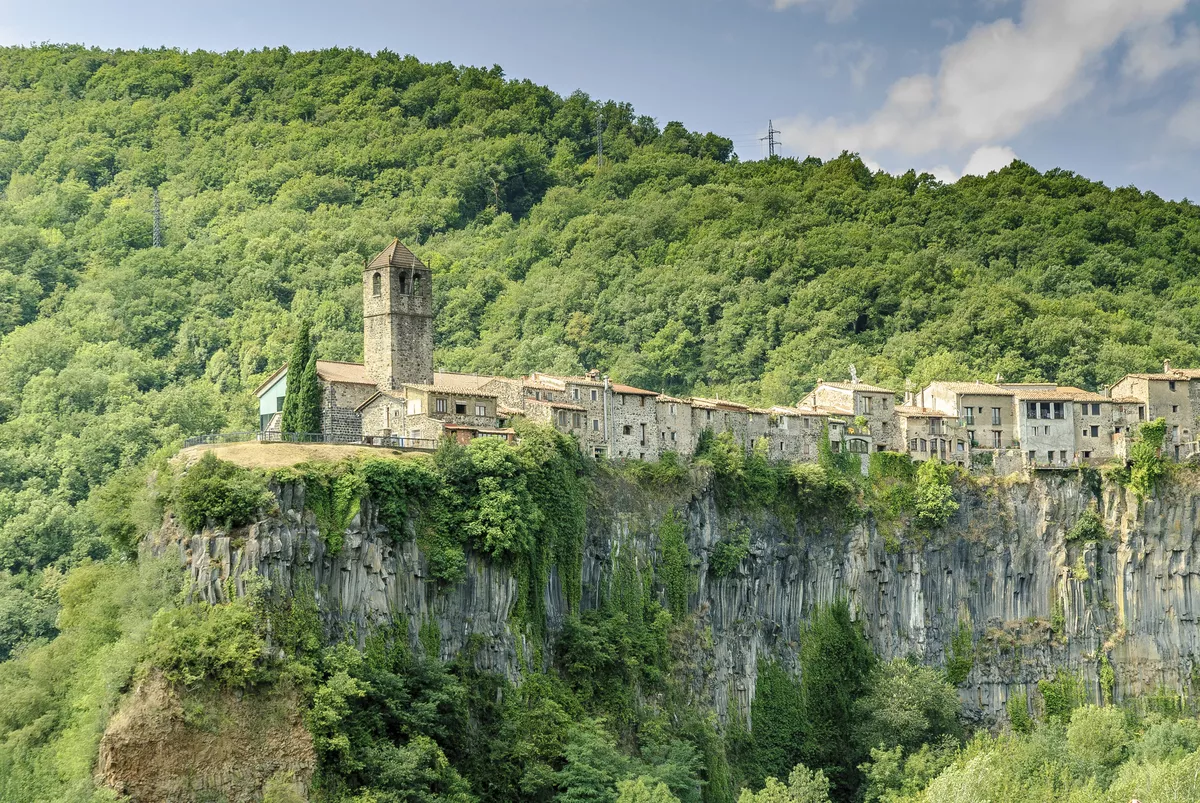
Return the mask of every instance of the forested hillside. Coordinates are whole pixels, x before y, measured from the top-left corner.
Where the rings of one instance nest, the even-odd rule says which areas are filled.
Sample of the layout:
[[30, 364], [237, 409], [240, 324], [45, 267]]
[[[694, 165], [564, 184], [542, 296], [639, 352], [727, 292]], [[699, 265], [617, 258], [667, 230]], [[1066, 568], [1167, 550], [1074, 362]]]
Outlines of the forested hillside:
[[[1170, 357], [1177, 365], [1200, 363], [1200, 218], [1195, 207], [1127, 189], [1113, 190], [1062, 170], [1042, 174], [1019, 162], [992, 176], [943, 185], [928, 175], [871, 173], [857, 157], [738, 163], [728, 139], [657, 121], [628, 106], [505, 79], [501, 70], [423, 64], [410, 57], [352, 51], [231, 53], [121, 52], [47, 46], [0, 49], [0, 656], [55, 633], [64, 572], [87, 560], [130, 556], [142, 521], [132, 503], [152, 455], [190, 434], [255, 425], [250, 389], [282, 362], [300, 320], [311, 319], [322, 359], [361, 358], [360, 265], [394, 236], [409, 244], [435, 271], [437, 358], [443, 368], [498, 373], [600, 369], [622, 381], [672, 392], [704, 391], [752, 401], [792, 403], [819, 378], [845, 377], [852, 362], [865, 379], [896, 387], [933, 378], [1047, 379], [1094, 388]], [[162, 247], [153, 247], [154, 192], [163, 210]], [[604, 124], [604, 164], [594, 159], [597, 106]]]

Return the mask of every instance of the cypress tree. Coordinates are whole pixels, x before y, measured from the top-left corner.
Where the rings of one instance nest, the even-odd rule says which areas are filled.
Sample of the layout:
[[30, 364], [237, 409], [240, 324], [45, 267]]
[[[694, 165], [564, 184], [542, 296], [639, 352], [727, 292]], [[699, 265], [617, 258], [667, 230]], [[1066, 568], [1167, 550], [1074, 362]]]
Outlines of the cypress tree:
[[300, 325], [300, 330], [290, 352], [288, 363], [287, 387], [282, 415], [281, 426], [282, 433], [300, 433], [319, 432], [320, 421], [319, 404], [320, 388], [316, 377], [315, 354], [312, 349], [310, 333], [310, 323], [304, 319]]

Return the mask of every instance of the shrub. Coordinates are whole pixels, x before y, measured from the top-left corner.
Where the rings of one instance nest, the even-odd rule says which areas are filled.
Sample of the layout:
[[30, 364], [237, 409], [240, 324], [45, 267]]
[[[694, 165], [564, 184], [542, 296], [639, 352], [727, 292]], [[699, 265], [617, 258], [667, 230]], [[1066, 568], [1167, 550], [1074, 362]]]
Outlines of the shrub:
[[954, 498], [950, 480], [954, 475], [956, 470], [954, 466], [937, 460], [930, 460], [923, 463], [917, 471], [917, 492], [916, 507], [918, 521], [926, 526], [934, 528], [943, 526], [959, 509], [959, 504]]
[[961, 684], [966, 680], [974, 666], [975, 654], [971, 626], [968, 621], [960, 620], [956, 631], [950, 643], [946, 661], [946, 675], [947, 681], [956, 686]]
[[1109, 536], [1104, 520], [1093, 505], [1082, 513], [1065, 536], [1067, 542], [1084, 542], [1106, 540]]
[[240, 597], [227, 604], [211, 605], [203, 602], [161, 611], [154, 616], [147, 641], [148, 656], [153, 665], [161, 669], [167, 680], [193, 686], [207, 679], [229, 687], [239, 687], [269, 679], [269, 674], [259, 665], [264, 649], [264, 641], [260, 634], [260, 621], [248, 598]]
[[1168, 466], [1161, 453], [1166, 434], [1166, 421], [1162, 417], [1142, 425], [1136, 438], [1130, 447], [1129, 486], [1140, 500], [1153, 494], [1158, 484], [1167, 474]]
[[718, 578], [726, 577], [733, 573], [748, 555], [750, 550], [750, 534], [748, 529], [742, 527], [737, 533], [726, 537], [720, 540], [714, 545], [709, 561], [709, 570], [712, 575]]
[[210, 522], [228, 528], [240, 526], [253, 521], [260, 509], [270, 503], [271, 496], [267, 489], [265, 479], [261, 473], [244, 469], [219, 459], [211, 452], [206, 452], [178, 481], [173, 497], [174, 510], [186, 528], [193, 531], [200, 529]]

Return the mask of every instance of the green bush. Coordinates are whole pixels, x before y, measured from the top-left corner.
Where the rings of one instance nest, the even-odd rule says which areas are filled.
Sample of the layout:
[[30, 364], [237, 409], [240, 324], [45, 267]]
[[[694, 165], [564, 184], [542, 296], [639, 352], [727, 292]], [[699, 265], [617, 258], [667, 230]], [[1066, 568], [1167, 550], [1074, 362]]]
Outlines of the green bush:
[[1082, 513], [1065, 536], [1066, 542], [1094, 542], [1108, 539], [1109, 535], [1103, 518], [1093, 505]]
[[923, 462], [917, 472], [916, 508], [918, 521], [927, 527], [938, 528], [947, 523], [959, 509], [959, 504], [954, 498], [950, 480], [954, 477], [957, 471], [954, 465], [933, 459]]
[[229, 687], [240, 687], [266, 680], [271, 677], [262, 661], [265, 644], [260, 632], [261, 620], [247, 597], [239, 597], [228, 603], [213, 605], [201, 602], [161, 611], [154, 616], [147, 642], [147, 655], [151, 663], [160, 669], [168, 680], [188, 686], [193, 686], [207, 680]]
[[709, 572], [715, 577], [720, 578], [730, 576], [748, 555], [750, 550], [750, 532], [746, 527], [737, 528], [735, 533], [721, 539], [714, 545], [709, 560]]
[[1129, 486], [1139, 499], [1145, 499], [1153, 494], [1162, 480], [1168, 475], [1169, 465], [1162, 455], [1162, 450], [1166, 435], [1166, 421], [1162, 417], [1153, 421], [1142, 424], [1136, 437], [1130, 447]]
[[252, 522], [261, 508], [270, 504], [272, 497], [267, 489], [265, 479], [261, 473], [244, 469], [219, 459], [211, 452], [206, 452], [197, 462], [187, 469], [177, 483], [173, 494], [172, 507], [185, 527], [192, 531], [198, 530], [210, 523], [228, 528], [236, 527]]

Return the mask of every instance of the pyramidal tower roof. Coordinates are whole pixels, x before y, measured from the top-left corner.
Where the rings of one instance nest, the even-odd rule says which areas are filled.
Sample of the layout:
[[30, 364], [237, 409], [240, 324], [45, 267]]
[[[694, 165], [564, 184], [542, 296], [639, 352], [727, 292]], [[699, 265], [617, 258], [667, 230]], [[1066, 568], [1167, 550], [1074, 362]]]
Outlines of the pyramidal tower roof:
[[405, 246], [396, 238], [384, 249], [369, 262], [368, 269], [375, 269], [388, 267], [405, 268], [425, 268], [424, 264]]

